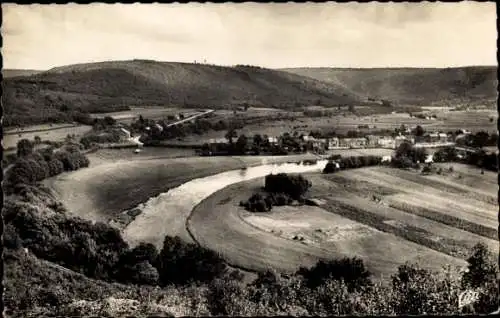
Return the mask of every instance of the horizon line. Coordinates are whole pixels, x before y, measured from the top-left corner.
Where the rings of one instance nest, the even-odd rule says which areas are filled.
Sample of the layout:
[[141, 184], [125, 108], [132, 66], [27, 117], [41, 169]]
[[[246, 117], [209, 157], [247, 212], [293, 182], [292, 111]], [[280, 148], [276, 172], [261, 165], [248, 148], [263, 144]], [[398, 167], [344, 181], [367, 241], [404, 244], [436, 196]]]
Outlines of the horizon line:
[[230, 65], [216, 64], [205, 62], [202, 63], [198, 62], [168, 61], [163, 61], [140, 58], [133, 58], [135, 59], [117, 60], [107, 60], [87, 62], [80, 62], [71, 64], [67, 64], [55, 66], [46, 69], [28, 68], [10, 68], [2, 67], [2, 70], [38, 71], [42, 72], [51, 70], [55, 68], [88, 64], [96, 64], [112, 62], [125, 62], [144, 61], [162, 63], [193, 64], [191, 65], [204, 65], [226, 67], [234, 67], [238, 65], [250, 66], [273, 70], [290, 69], [368, 69], [441, 69], [456, 68], [479, 67], [498, 67], [498, 64], [485, 64], [444, 66], [369, 66], [363, 67], [365, 66], [293, 66], [271, 67], [267, 67], [258, 65], [239, 63]]

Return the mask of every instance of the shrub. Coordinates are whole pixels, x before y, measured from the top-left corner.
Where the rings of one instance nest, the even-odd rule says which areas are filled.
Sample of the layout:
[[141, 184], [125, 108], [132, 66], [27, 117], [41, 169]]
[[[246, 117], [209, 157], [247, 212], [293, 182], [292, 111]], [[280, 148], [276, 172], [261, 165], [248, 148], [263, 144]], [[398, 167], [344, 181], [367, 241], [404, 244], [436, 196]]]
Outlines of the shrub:
[[456, 312], [458, 307], [458, 295], [460, 291], [458, 281], [453, 278], [453, 275], [444, 275], [440, 276], [436, 273], [431, 272], [414, 265], [406, 265], [399, 266], [397, 274], [392, 277], [392, 289], [393, 293], [391, 301], [391, 304], [394, 309], [395, 313], [399, 315], [404, 314], [410, 315], [429, 314], [436, 314], [438, 313], [447, 314]]
[[164, 241], [163, 248], [160, 253], [157, 268], [159, 272], [161, 284], [165, 285], [172, 284], [185, 284], [191, 282], [208, 282], [225, 274], [227, 270], [226, 264], [218, 254], [195, 244], [183, 242], [179, 237], [172, 237], [166, 236]]
[[272, 174], [265, 176], [265, 190], [271, 193], [284, 193], [290, 196], [291, 198], [296, 200], [300, 198], [312, 185], [310, 181], [306, 179], [301, 175], [295, 176], [291, 176], [284, 173], [274, 175]]
[[32, 142], [30, 140], [26, 139], [22, 139], [18, 141], [17, 146], [17, 156], [19, 157], [23, 157], [28, 156], [33, 153], [34, 146]]
[[313, 288], [322, 285], [327, 279], [342, 280], [346, 283], [350, 291], [356, 290], [362, 287], [371, 285], [371, 281], [370, 279], [371, 273], [366, 269], [362, 260], [357, 258], [343, 258], [343, 259], [324, 261], [319, 261], [316, 265], [309, 269], [301, 267], [297, 273], [305, 278], [308, 285]]

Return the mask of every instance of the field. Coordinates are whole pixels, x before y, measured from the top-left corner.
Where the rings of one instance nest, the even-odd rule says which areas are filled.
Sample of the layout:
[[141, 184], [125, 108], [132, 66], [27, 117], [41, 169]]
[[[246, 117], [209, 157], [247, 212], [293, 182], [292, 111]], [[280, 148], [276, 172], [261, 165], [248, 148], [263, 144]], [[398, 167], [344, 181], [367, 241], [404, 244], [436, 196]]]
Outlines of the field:
[[129, 124], [136, 119], [141, 115], [145, 118], [150, 119], [158, 120], [162, 119], [166, 119], [170, 115], [177, 115], [180, 113], [184, 114], [185, 118], [202, 112], [198, 109], [183, 109], [179, 108], [151, 106], [152, 107], [130, 107], [130, 110], [126, 111], [103, 113], [91, 114], [91, 117], [96, 118], [104, 118], [105, 116], [109, 116], [120, 122], [124, 123]]
[[63, 141], [69, 133], [71, 135], [81, 136], [91, 130], [92, 126], [82, 125], [55, 124], [51, 125], [39, 125], [26, 127], [22, 129], [13, 129], [7, 130], [4, 134], [3, 140], [2, 142], [5, 149], [16, 147], [17, 143], [20, 139], [29, 139], [33, 141], [35, 136], [39, 136], [42, 140], [57, 141]]
[[[194, 209], [188, 224], [191, 233], [200, 244], [220, 252], [233, 264], [253, 269], [274, 268], [285, 271], [292, 271], [301, 265], [310, 264], [322, 257], [355, 256], [362, 257], [374, 273], [381, 277], [393, 273], [397, 266], [408, 261], [415, 261], [428, 268], [437, 269], [446, 264], [462, 266], [470, 248], [481, 240], [494, 252], [498, 253], [497, 214], [499, 209], [495, 201], [498, 187], [493, 183], [497, 175], [490, 173], [481, 176], [477, 169], [458, 164], [453, 164], [455, 170], [464, 176], [459, 179], [451, 174], [444, 176], [423, 176], [418, 173], [382, 167], [356, 169], [330, 175], [312, 174], [308, 175], [313, 184], [311, 195], [322, 200], [324, 204], [319, 207], [274, 207], [272, 213], [250, 213], [238, 206], [239, 200], [246, 200], [264, 184], [262, 179], [240, 183], [226, 188], [212, 195]], [[380, 202], [373, 201], [373, 196], [380, 198]]]

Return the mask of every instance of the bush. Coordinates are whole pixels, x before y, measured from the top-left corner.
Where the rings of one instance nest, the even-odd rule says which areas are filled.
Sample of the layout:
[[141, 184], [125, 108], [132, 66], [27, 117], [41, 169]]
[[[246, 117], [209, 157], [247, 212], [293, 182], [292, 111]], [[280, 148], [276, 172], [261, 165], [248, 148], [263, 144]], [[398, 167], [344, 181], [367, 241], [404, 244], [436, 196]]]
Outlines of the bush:
[[22, 139], [18, 141], [17, 146], [17, 157], [25, 157], [31, 155], [33, 152], [34, 147], [33, 143], [30, 140], [26, 139]]
[[159, 272], [161, 285], [176, 284], [184, 284], [192, 282], [208, 282], [225, 274], [227, 267], [222, 258], [216, 253], [212, 251], [191, 243], [185, 243], [178, 237], [172, 237], [166, 236], [164, 241], [163, 248], [160, 253], [158, 262], [156, 266]]
[[265, 190], [271, 193], [284, 193], [288, 195], [293, 199], [297, 200], [303, 196], [308, 190], [312, 185], [310, 181], [306, 179], [301, 175], [295, 176], [291, 176], [284, 173], [274, 175], [272, 174], [265, 176]]
[[392, 277], [392, 289], [393, 293], [391, 303], [391, 305], [397, 315], [405, 314], [408, 315], [433, 314], [441, 313], [442, 314], [448, 314], [456, 312], [458, 307], [458, 296], [460, 291], [458, 281], [454, 279], [452, 275], [444, 275], [440, 276], [436, 273], [431, 272], [414, 265], [403, 265], [398, 268], [398, 273]]
[[324, 261], [319, 261], [316, 265], [309, 269], [303, 267], [299, 269], [298, 274], [304, 277], [309, 287], [314, 288], [323, 284], [327, 279], [342, 280], [347, 284], [349, 291], [353, 291], [365, 286], [369, 286], [372, 284], [370, 279], [371, 273], [366, 269], [362, 260], [357, 258], [343, 258], [343, 259]]

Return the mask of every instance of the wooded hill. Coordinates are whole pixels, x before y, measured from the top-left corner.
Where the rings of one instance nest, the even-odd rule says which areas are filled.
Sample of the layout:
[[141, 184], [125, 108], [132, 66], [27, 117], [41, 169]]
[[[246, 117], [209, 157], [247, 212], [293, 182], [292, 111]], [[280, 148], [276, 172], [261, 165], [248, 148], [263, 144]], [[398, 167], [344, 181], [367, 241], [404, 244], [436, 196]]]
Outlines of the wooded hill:
[[471, 67], [447, 68], [374, 68], [368, 69], [340, 68], [297, 68], [281, 69], [292, 73], [305, 76], [343, 87], [351, 94], [361, 95], [365, 98], [390, 100], [395, 104], [400, 104], [424, 106], [439, 105], [445, 106], [449, 104], [454, 105], [458, 103], [485, 104], [492, 106], [496, 105], [497, 91], [497, 66], [473, 66]]
[[169, 107], [233, 108], [244, 104], [289, 109], [295, 107], [320, 104], [327, 106], [349, 105], [357, 102], [358, 98], [350, 94], [341, 86], [281, 71], [248, 66], [227, 67], [211, 65], [134, 60], [72, 65], [56, 68], [33, 75], [4, 79], [4, 125], [23, 124], [30, 124], [70, 120], [67, 113], [72, 111], [91, 112], [105, 112], [127, 110], [129, 106], [143, 106], [162, 105]]

